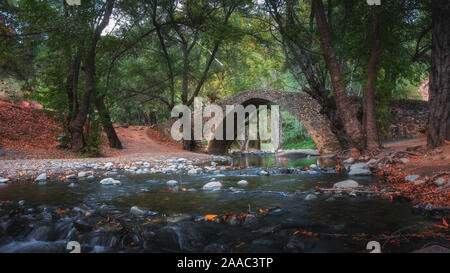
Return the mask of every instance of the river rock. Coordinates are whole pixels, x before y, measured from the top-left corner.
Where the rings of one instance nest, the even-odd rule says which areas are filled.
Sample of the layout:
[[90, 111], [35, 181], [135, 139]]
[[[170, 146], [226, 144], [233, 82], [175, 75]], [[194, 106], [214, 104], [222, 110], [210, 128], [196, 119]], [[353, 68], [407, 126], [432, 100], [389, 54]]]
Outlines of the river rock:
[[264, 170], [263, 170], [259, 172], [258, 175], [263, 176], [268, 176], [269, 174], [270, 173]]
[[347, 174], [351, 175], [360, 176], [364, 176], [371, 175], [371, 171], [366, 169], [351, 169], [349, 173]]
[[441, 186], [447, 183], [447, 179], [443, 177], [440, 177], [438, 178], [434, 181], [435, 186], [436, 185], [437, 186]]
[[400, 158], [399, 160], [404, 164], [408, 163], [411, 161], [409, 159], [405, 158]]
[[288, 241], [284, 249], [285, 251], [290, 252], [300, 252], [304, 251], [306, 247], [304, 243], [302, 241], [300, 237], [296, 235], [292, 235]]
[[32, 239], [39, 241], [46, 241], [48, 240], [50, 236], [51, 228], [47, 226], [41, 226], [34, 228], [27, 237], [27, 238], [31, 240]]
[[409, 182], [414, 182], [417, 178], [421, 177], [418, 175], [409, 175], [405, 177], [405, 180]]
[[161, 243], [164, 247], [170, 251], [199, 252], [204, 248], [205, 236], [200, 232], [196, 229], [196, 225], [191, 222], [182, 222], [175, 225], [164, 226], [156, 232], [155, 238], [157, 239], [156, 244]]
[[236, 183], [240, 186], [247, 186], [248, 184], [249, 183], [245, 180], [241, 180]]
[[105, 169], [109, 169], [113, 167], [115, 165], [111, 162], [107, 162], [109, 163], [105, 163], [104, 167]]
[[226, 221], [229, 225], [234, 226], [236, 226], [240, 224], [241, 222], [239, 218], [232, 216], [233, 217], [228, 217]]
[[317, 196], [314, 194], [308, 194], [305, 198], [304, 200], [307, 201], [309, 201], [317, 199]]
[[356, 181], [349, 179], [350, 180], [345, 180], [334, 184], [334, 187], [337, 188], [354, 188], [359, 186], [359, 185]]
[[145, 215], [145, 211], [144, 211], [140, 209], [136, 206], [134, 206], [130, 208], [130, 214], [137, 217], [141, 217], [141, 216]]
[[91, 171], [82, 171], [77, 174], [78, 178], [82, 178], [90, 176], [94, 175], [93, 174], [93, 172]]
[[317, 170], [318, 168], [319, 167], [315, 164], [312, 164], [308, 167], [312, 170]]
[[0, 183], [8, 183], [10, 180], [7, 178], [0, 177]]
[[203, 190], [207, 190], [212, 191], [220, 190], [222, 187], [222, 183], [215, 181], [207, 183], [203, 186]]
[[122, 183], [118, 180], [116, 180], [112, 178], [104, 178], [106, 179], [102, 179], [100, 182], [100, 184], [107, 185], [118, 185]]
[[177, 186], [178, 184], [179, 183], [175, 180], [170, 180], [166, 182], [167, 185], [172, 187], [173, 186]]
[[446, 254], [450, 253], [450, 249], [447, 248], [439, 245], [431, 245], [418, 250], [411, 252], [414, 253], [448, 253]]
[[352, 157], [349, 158], [343, 161], [344, 164], [353, 164], [355, 161], [356, 160]]
[[71, 180], [75, 179], [78, 177], [74, 174], [69, 174], [71, 175], [67, 175], [66, 178], [66, 179]]
[[41, 174], [33, 181], [38, 182], [42, 182], [47, 180], [47, 176], [46, 173], [43, 173]]
[[251, 227], [255, 226], [258, 222], [258, 220], [256, 216], [252, 214], [248, 214], [245, 218], [243, 225], [245, 227], [251, 228]]
[[368, 163], [363, 162], [359, 162], [359, 163], [352, 164], [350, 168], [350, 170], [357, 169], [366, 169], [368, 164]]
[[197, 174], [197, 170], [195, 169], [191, 169], [186, 173], [189, 175], [193, 175]]

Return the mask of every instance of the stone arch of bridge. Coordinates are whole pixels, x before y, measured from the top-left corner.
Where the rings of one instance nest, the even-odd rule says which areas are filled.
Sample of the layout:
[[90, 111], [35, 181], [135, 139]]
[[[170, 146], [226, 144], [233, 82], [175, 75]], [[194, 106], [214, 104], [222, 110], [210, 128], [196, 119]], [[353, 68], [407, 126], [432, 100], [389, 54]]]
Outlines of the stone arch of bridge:
[[[324, 115], [320, 113], [321, 107], [317, 102], [308, 95], [304, 93], [275, 90], [255, 90], [239, 92], [238, 94], [224, 99], [216, 103], [224, 109], [226, 105], [241, 105], [246, 106], [252, 104], [256, 106], [272, 103], [276, 104], [288, 111], [302, 123], [316, 144], [320, 153], [333, 153], [339, 151], [341, 147], [337, 139], [331, 130], [330, 122]], [[233, 142], [232, 140], [217, 140], [215, 139], [208, 142], [207, 148], [207, 152], [213, 154], [223, 154], [227, 152]], [[224, 135], [225, 131], [226, 126], [224, 126]]]

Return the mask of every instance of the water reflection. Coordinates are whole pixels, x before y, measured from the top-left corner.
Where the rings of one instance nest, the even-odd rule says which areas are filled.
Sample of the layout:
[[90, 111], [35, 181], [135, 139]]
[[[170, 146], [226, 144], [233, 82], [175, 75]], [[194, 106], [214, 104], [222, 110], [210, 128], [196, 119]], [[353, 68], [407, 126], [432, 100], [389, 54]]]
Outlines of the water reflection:
[[243, 168], [260, 167], [268, 168], [275, 167], [307, 167], [313, 164], [320, 166], [335, 166], [335, 161], [329, 158], [318, 158], [309, 156], [301, 155], [285, 155], [281, 156], [273, 155], [243, 155], [241, 156], [237, 156], [232, 158], [231, 162], [231, 166]]

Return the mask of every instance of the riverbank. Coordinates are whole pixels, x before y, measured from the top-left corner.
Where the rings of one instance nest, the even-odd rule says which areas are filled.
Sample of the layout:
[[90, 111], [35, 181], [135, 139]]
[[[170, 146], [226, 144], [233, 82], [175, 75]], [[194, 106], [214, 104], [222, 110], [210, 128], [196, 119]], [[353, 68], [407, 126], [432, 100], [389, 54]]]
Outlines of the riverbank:
[[409, 199], [414, 203], [416, 208], [427, 212], [438, 211], [450, 211], [450, 145], [446, 145], [432, 150], [426, 150], [426, 139], [416, 139], [408, 141], [404, 141], [385, 145], [385, 152], [373, 161], [372, 169], [375, 174], [382, 178], [378, 185], [373, 186], [373, 190], [387, 189], [399, 196]]

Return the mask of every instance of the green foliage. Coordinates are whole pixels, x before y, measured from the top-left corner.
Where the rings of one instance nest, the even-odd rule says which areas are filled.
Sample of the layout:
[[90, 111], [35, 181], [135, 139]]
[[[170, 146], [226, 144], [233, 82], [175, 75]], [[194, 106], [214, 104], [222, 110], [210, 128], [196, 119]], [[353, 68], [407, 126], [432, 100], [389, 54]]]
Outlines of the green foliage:
[[308, 133], [306, 129], [294, 116], [284, 109], [280, 108], [280, 113], [282, 120], [282, 139], [283, 137], [282, 148], [285, 149], [296, 149], [311, 148], [315, 148], [314, 142]]
[[316, 145], [311, 137], [307, 139], [301, 140], [297, 142], [283, 143], [282, 147], [284, 150], [301, 149], [317, 149]]
[[[306, 47], [304, 53], [310, 52], [311, 71], [332, 97], [331, 85], [317, 39], [318, 34], [315, 22], [311, 22], [311, 1], [253, 1], [223, 0], [215, 1], [199, 0], [165, 1], [117, 0], [114, 10], [114, 18], [122, 18], [113, 31], [100, 37], [96, 58], [96, 89], [99, 95], [105, 95], [108, 110], [113, 122], [147, 126], [150, 113], [156, 113], [158, 123], [169, 119], [171, 107], [192, 96], [199, 86], [199, 95], [214, 101], [247, 90], [265, 88], [297, 91], [310, 86], [302, 72], [294, 75], [286, 55], [286, 45], [297, 43]], [[7, 80], [14, 91], [13, 100], [19, 100], [23, 97], [36, 101], [66, 116], [71, 113], [67, 91], [65, 84], [74, 58], [79, 53], [83, 60], [88, 42], [102, 12], [104, 1], [83, 1], [81, 6], [64, 6], [62, 1], [13, 0], [0, 2], [0, 78]], [[428, 73], [431, 36], [428, 30], [431, 20], [427, 1], [385, 1], [378, 9], [382, 34], [382, 51], [378, 71], [376, 99], [377, 103], [377, 121], [380, 129], [388, 118], [388, 104], [394, 98], [417, 98], [416, 89]], [[332, 19], [331, 28], [334, 47], [350, 95], [362, 96], [367, 77], [368, 57], [371, 49], [370, 22], [371, 7], [359, 0], [324, 1], [328, 17]], [[282, 110], [284, 147], [313, 148], [313, 143], [305, 128], [291, 115]], [[293, 40], [288, 40], [277, 32], [277, 25], [267, 11], [270, 3], [277, 6], [285, 22], [291, 19], [286, 16], [287, 4], [294, 3], [294, 21], [286, 24], [286, 31]], [[99, 125], [96, 121], [86, 139], [89, 154], [98, 154], [102, 139]], [[84, 71], [80, 70], [76, 101], [81, 101], [85, 79]], [[210, 67], [206, 67], [216, 45], [217, 49]], [[228, 19], [227, 12], [230, 8], [232, 12]], [[3, 81], [0, 92], [4, 92]], [[334, 5], [328, 9], [328, 2]], [[294, 68], [300, 71], [298, 63]]]
[[10, 77], [4, 79], [0, 78], [0, 99], [11, 101], [16, 103], [22, 101], [24, 96], [24, 92], [23, 92], [19, 83], [14, 78]]

